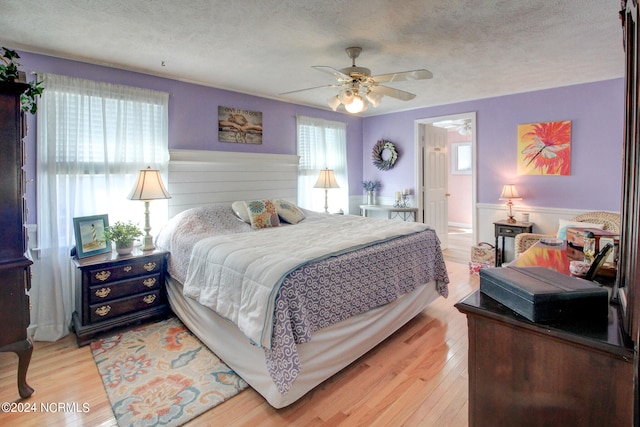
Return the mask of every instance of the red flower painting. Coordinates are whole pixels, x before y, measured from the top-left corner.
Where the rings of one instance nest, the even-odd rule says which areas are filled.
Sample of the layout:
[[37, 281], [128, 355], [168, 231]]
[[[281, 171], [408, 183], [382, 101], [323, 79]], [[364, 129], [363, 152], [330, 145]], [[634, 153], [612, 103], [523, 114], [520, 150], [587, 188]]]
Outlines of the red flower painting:
[[571, 124], [570, 120], [560, 122], [548, 122], [518, 125], [518, 175], [561, 175], [566, 176], [570, 175]]

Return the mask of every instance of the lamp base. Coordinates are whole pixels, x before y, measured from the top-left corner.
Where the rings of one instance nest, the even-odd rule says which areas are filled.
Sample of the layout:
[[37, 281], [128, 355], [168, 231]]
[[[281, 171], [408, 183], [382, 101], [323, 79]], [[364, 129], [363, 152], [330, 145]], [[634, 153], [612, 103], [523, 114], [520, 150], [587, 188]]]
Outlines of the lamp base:
[[142, 246], [139, 248], [143, 251], [148, 251], [156, 249], [153, 243], [153, 239], [152, 236], [147, 233], [144, 238]]
[[508, 216], [507, 223], [514, 224], [516, 223], [512, 210], [513, 203], [511, 199], [509, 199], [507, 203], [508, 209]]
[[145, 226], [144, 228], [145, 234], [142, 246], [141, 245], [141, 250], [145, 251], [154, 250], [155, 248], [153, 243], [153, 239], [149, 232], [151, 231], [150, 222], [149, 201], [145, 201]]

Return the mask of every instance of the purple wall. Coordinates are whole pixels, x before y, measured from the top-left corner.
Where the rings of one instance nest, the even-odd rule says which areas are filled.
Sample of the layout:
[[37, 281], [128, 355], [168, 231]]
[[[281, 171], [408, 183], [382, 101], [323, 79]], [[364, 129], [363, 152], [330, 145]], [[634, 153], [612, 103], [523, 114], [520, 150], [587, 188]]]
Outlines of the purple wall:
[[[362, 195], [361, 180], [380, 180], [383, 184], [381, 196], [392, 197], [400, 188], [413, 188], [415, 169], [414, 138], [415, 120], [474, 111], [477, 115], [477, 202], [502, 204], [498, 199], [503, 184], [509, 182], [517, 184], [527, 206], [619, 211], [624, 101], [624, 80], [619, 79], [419, 109], [399, 113], [362, 118], [148, 75], [41, 55], [20, 52], [22, 69], [27, 72], [48, 72], [169, 92], [169, 148], [296, 154], [295, 115], [299, 114], [346, 122], [347, 132], [350, 195]], [[572, 120], [572, 171], [569, 177], [518, 176], [516, 172], [516, 133], [518, 124], [559, 120]], [[263, 111], [263, 145], [222, 143], [217, 138], [217, 109], [219, 105]], [[393, 170], [382, 172], [371, 164], [371, 149], [378, 139], [387, 139], [394, 142], [399, 152], [399, 158]], [[28, 179], [35, 179], [35, 118], [28, 116], [29, 132], [26, 141]], [[35, 222], [35, 185], [29, 182], [27, 189], [30, 223]]]
[[[503, 183], [515, 183], [523, 199], [522, 204], [529, 206], [594, 210], [620, 211], [624, 99], [624, 79], [605, 81], [498, 97], [414, 110], [364, 119], [363, 140], [363, 172], [365, 179], [377, 179], [383, 182], [381, 195], [391, 197], [398, 188], [413, 187], [415, 170], [414, 135], [414, 121], [421, 119], [470, 112], [477, 112], [477, 203], [504, 203], [498, 200]], [[517, 125], [524, 123], [572, 120], [571, 176], [518, 176], [516, 166]], [[388, 139], [395, 143], [400, 153], [396, 168], [385, 172], [379, 171], [371, 163], [371, 148], [378, 139]]]
[[[20, 69], [28, 73], [37, 72], [52, 73], [162, 91], [170, 93], [169, 106], [169, 149], [192, 149], [283, 154], [296, 154], [296, 114], [304, 115], [347, 123], [347, 132], [349, 171], [349, 184], [353, 192], [360, 192], [362, 171], [362, 118], [258, 97], [209, 87], [127, 71], [41, 55], [20, 52]], [[263, 141], [261, 145], [218, 142], [217, 114], [219, 105], [259, 111], [263, 112]], [[34, 179], [36, 168], [36, 142], [35, 117], [28, 116], [29, 132], [26, 139], [27, 163], [25, 167], [28, 179]], [[36, 223], [35, 184], [31, 181], [27, 186], [27, 199], [29, 208], [28, 223]]]

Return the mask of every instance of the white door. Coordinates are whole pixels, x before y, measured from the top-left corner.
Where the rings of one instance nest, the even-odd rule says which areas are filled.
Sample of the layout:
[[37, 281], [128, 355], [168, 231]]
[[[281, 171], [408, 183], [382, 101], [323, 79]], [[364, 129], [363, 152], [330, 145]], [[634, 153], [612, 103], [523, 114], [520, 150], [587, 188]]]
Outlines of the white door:
[[422, 152], [423, 168], [423, 193], [422, 202], [423, 222], [433, 227], [438, 235], [443, 250], [448, 248], [448, 155], [447, 151], [448, 143], [448, 133], [446, 129], [436, 127], [430, 124], [421, 124], [420, 127], [424, 143]]

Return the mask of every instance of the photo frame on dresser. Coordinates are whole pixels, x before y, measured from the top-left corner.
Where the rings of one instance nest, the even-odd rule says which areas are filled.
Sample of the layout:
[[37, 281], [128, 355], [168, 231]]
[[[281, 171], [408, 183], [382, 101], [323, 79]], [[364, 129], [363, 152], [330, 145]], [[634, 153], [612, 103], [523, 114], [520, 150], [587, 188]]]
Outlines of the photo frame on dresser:
[[109, 226], [107, 213], [102, 215], [98, 215], [73, 218], [76, 247], [76, 254], [78, 258], [83, 258], [104, 253], [112, 252], [111, 243], [103, 237], [105, 228]]

